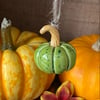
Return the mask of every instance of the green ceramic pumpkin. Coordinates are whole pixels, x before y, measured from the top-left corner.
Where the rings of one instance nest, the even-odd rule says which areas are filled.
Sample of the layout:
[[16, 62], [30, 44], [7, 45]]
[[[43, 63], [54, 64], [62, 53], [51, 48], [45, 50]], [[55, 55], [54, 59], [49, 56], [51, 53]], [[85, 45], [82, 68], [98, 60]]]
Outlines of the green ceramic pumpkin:
[[47, 73], [54, 73], [59, 74], [66, 70], [68, 70], [72, 68], [75, 63], [76, 56], [76, 52], [72, 45], [64, 42], [60, 42], [59, 33], [57, 29], [52, 26], [48, 25], [45, 25], [40, 31], [41, 34], [43, 34], [47, 32], [47, 31], [51, 33], [51, 42], [47, 43], [44, 43], [37, 48], [35, 52], [35, 56], [34, 56], [36, 64], [40, 70], [41, 70]]

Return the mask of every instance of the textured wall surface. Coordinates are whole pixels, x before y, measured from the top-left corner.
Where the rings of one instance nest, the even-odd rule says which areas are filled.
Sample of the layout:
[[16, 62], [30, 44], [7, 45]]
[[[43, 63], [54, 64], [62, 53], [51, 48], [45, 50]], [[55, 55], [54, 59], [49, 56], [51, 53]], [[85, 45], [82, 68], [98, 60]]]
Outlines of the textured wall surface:
[[[64, 0], [64, 3], [62, 7], [62, 11], [61, 15], [59, 33], [60, 31], [61, 40], [68, 41], [78, 36], [84, 35], [87, 34], [98, 33], [99, 35], [99, 29], [100, 31], [99, 24], [99, 18], [100, 12], [99, 7], [100, 5], [99, 0]], [[39, 29], [44, 25], [49, 23], [52, 18], [52, 14], [50, 14], [50, 12], [52, 8], [52, 4], [53, 0], [0, 0], [0, 21], [2, 21], [2, 18], [5, 17], [6, 17], [12, 20], [13, 25], [17, 26], [18, 27], [22, 30], [30, 30], [39, 33]], [[46, 37], [50, 38], [49, 34], [47, 34]]]

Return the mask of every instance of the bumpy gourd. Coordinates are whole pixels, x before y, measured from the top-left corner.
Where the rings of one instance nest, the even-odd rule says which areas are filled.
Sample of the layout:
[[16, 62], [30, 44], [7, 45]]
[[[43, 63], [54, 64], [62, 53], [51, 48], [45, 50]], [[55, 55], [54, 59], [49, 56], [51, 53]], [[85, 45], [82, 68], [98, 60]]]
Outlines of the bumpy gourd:
[[91, 34], [89, 35], [85, 35], [74, 39], [70, 42], [74, 47], [76, 50], [77, 57], [76, 60], [75, 66], [71, 70], [66, 72], [66, 71], [63, 73], [59, 75], [60, 81], [63, 82], [69, 80], [74, 84], [75, 89], [75, 93], [74, 95], [83, 97], [87, 100], [100, 100], [100, 34]]
[[[19, 31], [17, 31], [16, 28], [13, 28], [12, 30], [11, 24], [5, 18], [2, 23], [3, 24], [1, 28], [1, 36], [0, 40], [2, 40], [2, 43], [0, 43], [1, 46], [0, 51], [0, 100], [32, 100], [40, 96], [41, 93], [49, 87], [54, 79], [55, 75], [53, 74], [47, 74], [39, 70], [35, 64], [34, 60], [34, 45], [33, 45], [31, 44], [33, 47], [32, 47], [28, 45], [24, 45], [23, 43], [28, 43], [28, 41], [32, 40], [31, 43], [32, 43], [33, 39], [29, 37], [35, 35], [30, 33], [26, 35], [25, 35], [26, 33], [20, 35]], [[11, 37], [12, 34], [12, 39]], [[15, 33], [15, 29], [16, 31]], [[18, 46], [17, 44], [18, 42]], [[5, 22], [7, 23], [4, 23]], [[19, 37], [21, 38], [18, 38]], [[27, 39], [27, 42], [26, 41]], [[34, 44], [34, 41], [33, 43]]]
[[60, 40], [59, 33], [57, 29], [50, 25], [47, 25], [43, 27], [40, 31], [41, 34], [43, 34], [48, 31], [51, 33], [51, 42], [49, 43], [44, 43], [37, 48], [35, 52], [34, 58], [37, 65], [39, 69], [47, 73], [54, 73], [59, 74], [63, 72], [65, 70], [70, 70], [73, 66], [75, 63], [76, 54], [75, 50], [72, 45], [69, 44], [64, 42], [60, 42]]

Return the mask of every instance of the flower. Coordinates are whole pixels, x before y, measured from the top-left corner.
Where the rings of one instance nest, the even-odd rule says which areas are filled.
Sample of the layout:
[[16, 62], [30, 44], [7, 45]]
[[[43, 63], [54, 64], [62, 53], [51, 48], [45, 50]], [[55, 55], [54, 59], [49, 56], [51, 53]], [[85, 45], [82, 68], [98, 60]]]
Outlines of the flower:
[[40, 100], [86, 100], [84, 98], [80, 97], [73, 97], [74, 91], [74, 85], [69, 81], [65, 81], [67, 82], [62, 83], [58, 88], [56, 92], [57, 93], [55, 93], [48, 91], [44, 91], [40, 98]]

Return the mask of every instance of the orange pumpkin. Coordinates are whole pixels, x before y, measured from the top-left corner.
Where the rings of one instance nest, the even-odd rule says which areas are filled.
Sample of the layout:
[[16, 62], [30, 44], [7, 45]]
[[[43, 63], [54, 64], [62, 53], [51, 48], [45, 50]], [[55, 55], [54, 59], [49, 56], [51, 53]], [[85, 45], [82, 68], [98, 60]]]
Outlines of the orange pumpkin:
[[[1, 38], [0, 40], [2, 40], [0, 52], [0, 100], [32, 100], [40, 96], [40, 95], [44, 90], [48, 89], [54, 79], [55, 75], [53, 74], [47, 74], [39, 70], [35, 64], [34, 59], [34, 40], [34, 35], [35, 37], [38, 36], [34, 33], [33, 35], [31, 32], [25, 32], [21, 34], [20, 33], [17, 29], [18, 28], [11, 28], [11, 32], [12, 38], [11, 40], [10, 33], [10, 27], [8, 26], [5, 28], [1, 28]], [[24, 45], [25, 43], [28, 44], [28, 45]], [[31, 42], [32, 48], [30, 45]], [[38, 46], [40, 43], [39, 44], [35, 45]], [[37, 41], [35, 40], [38, 43], [38, 39]], [[33, 46], [32, 44], [33, 42]], [[45, 42], [45, 39], [44, 40]], [[16, 48], [13, 48], [14, 47]]]
[[80, 96], [86, 99], [87, 100], [100, 100], [100, 35], [98, 34], [93, 34], [89, 35], [86, 35], [75, 39], [70, 42], [74, 47], [75, 47], [77, 56], [76, 61], [76, 63], [74, 67], [70, 70], [59, 75], [60, 81], [63, 82], [67, 80], [69, 80], [74, 84], [75, 88], [75, 94], [76, 96]]

